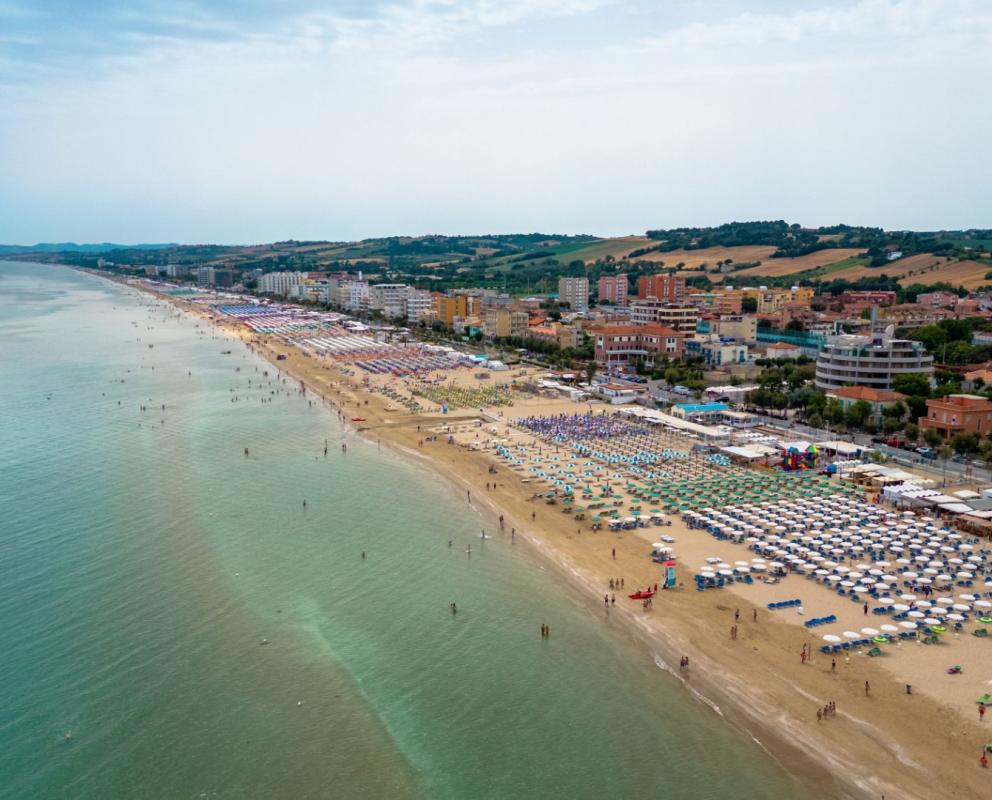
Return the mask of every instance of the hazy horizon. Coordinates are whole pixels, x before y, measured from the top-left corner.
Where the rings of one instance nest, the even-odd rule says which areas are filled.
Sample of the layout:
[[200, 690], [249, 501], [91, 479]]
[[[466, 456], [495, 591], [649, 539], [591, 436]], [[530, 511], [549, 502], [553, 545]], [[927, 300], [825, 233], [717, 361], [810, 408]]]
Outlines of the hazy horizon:
[[920, 230], [992, 227], [987, 131], [992, 127], [992, 4], [976, 0], [676, 0], [661, 7], [646, 0], [286, 0], [275, 8], [261, 0], [142, 1], [125, 4], [94, 0], [82, 8], [68, 0], [0, 0], [0, 185], [0, 242], [257, 243], [286, 240], [351, 240], [396, 235], [544, 232], [607, 236], [642, 233], [648, 228], [714, 225], [735, 220], [782, 219], [812, 227], [839, 223]]

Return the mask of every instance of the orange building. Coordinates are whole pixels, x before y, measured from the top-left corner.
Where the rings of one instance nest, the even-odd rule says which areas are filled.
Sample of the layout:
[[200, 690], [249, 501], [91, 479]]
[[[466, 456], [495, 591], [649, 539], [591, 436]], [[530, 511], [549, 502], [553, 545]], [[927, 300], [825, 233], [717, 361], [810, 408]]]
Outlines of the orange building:
[[947, 397], [927, 400], [927, 415], [918, 419], [919, 430], [933, 429], [939, 432], [945, 439], [959, 433], [974, 433], [985, 435], [992, 430], [992, 402], [982, 396], [963, 394], [955, 394]]
[[657, 298], [676, 305], [680, 304], [684, 301], [686, 294], [686, 282], [684, 278], [666, 274], [639, 276], [637, 284], [637, 294], [639, 299]]

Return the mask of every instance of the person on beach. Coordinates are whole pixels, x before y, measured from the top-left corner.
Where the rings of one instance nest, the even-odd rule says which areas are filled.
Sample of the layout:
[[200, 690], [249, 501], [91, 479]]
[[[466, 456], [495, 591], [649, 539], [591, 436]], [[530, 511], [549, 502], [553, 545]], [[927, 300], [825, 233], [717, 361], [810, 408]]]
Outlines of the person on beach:
[[836, 659], [832, 657], [831, 662], [831, 672], [834, 673], [836, 672]]
[[869, 610], [869, 606], [867, 602], [863, 604], [863, 612], [866, 617], [867, 615]]
[[866, 697], [870, 696], [870, 686], [869, 681], [865, 680], [865, 695]]
[[753, 608], [753, 622], [757, 623], [758, 615], [757, 608]]
[[821, 709], [818, 708], [816, 714], [817, 720], [819, 724], [822, 720], [822, 717], [823, 713]]
[[738, 608], [737, 608], [734, 615], [735, 619], [735, 623], [739, 622], [740, 613], [740, 609]]
[[978, 710], [980, 721], [984, 720], [986, 710], [984, 704], [979, 703]]

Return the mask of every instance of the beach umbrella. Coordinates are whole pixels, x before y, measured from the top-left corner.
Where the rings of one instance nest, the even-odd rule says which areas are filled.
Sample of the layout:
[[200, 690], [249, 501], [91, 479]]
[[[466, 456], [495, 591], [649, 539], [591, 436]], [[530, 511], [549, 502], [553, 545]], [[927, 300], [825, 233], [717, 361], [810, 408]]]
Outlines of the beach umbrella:
[[841, 642], [841, 638], [839, 636], [832, 634], [827, 634], [822, 637], [825, 642], [832, 643], [837, 643]]
[[891, 624], [882, 624], [880, 627], [881, 631], [889, 633], [898, 632], [898, 626]]
[[963, 622], [966, 618], [960, 614], [955, 613], [947, 614], [947, 618], [956, 622]]
[[849, 639], [857, 639], [861, 638], [861, 634], [857, 632], [851, 631], [843, 631], [843, 636]]
[[868, 636], [875, 636], [879, 635], [879, 630], [869, 627], [865, 627], [861, 629], [861, 633]]
[[907, 621], [903, 621], [899, 623], [899, 626], [908, 630], [916, 630], [918, 626], [915, 622]]

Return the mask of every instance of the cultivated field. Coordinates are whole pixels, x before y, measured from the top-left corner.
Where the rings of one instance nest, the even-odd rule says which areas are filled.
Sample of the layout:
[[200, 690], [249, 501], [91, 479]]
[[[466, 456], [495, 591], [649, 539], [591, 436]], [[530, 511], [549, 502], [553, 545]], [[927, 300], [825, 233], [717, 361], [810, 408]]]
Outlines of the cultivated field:
[[915, 275], [903, 278], [899, 281], [900, 285], [906, 286], [915, 283], [927, 285], [939, 282], [946, 282], [956, 286], [962, 286], [966, 289], [973, 290], [981, 286], [992, 284], [992, 280], [985, 279], [986, 274], [992, 272], [992, 266], [975, 261], [967, 260], [965, 261], [954, 261], [942, 264], [921, 275]]
[[679, 249], [668, 252], [652, 252], [638, 260], [657, 262], [663, 262], [666, 267], [675, 267], [678, 263], [683, 262], [686, 269], [694, 269], [705, 263], [710, 267], [714, 267], [718, 261], [723, 261], [729, 259], [736, 263], [760, 261], [765, 261], [777, 248], [773, 246], [742, 246], [738, 247], [715, 247], [692, 250]]
[[657, 244], [658, 242], [641, 235], [628, 236], [606, 239], [590, 243], [579, 248], [563, 250], [559, 257], [560, 261], [582, 260], [588, 263], [610, 256], [618, 260], [625, 257], [632, 251]]
[[[803, 272], [836, 263], [861, 254], [863, 250], [852, 248], [837, 248], [817, 251], [797, 258], [789, 258], [767, 259], [759, 266], [742, 270], [738, 273], [731, 273], [724, 279], [732, 279], [735, 274], [741, 277], [782, 277]], [[847, 276], [847, 270], [837, 273], [834, 277]]]
[[[876, 278], [882, 274], [895, 278], [907, 278], [928, 275], [933, 270], [944, 265], [948, 260], [944, 257], [929, 254], [918, 254], [897, 260], [880, 267], [870, 267], [860, 266], [834, 273], [831, 277], [854, 281], [866, 276]], [[929, 282], [936, 282], [940, 278], [934, 278]], [[909, 280], [910, 283], [923, 281]]]

